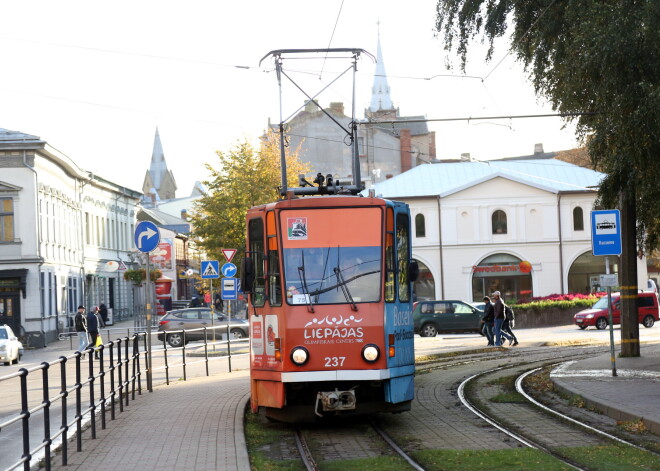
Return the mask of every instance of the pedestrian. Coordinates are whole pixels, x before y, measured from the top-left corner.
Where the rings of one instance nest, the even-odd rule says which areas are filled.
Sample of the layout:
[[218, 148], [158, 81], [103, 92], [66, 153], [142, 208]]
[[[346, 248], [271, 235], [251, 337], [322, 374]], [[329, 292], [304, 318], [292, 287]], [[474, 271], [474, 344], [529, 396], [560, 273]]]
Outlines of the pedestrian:
[[89, 343], [87, 324], [87, 320], [85, 314], [85, 308], [83, 305], [79, 305], [76, 314], [74, 318], [74, 323], [75, 329], [77, 333], [79, 341], [79, 347], [78, 351], [83, 353], [84, 357], [84, 350], [88, 347]]
[[[97, 337], [99, 336], [99, 329], [105, 326], [100, 318], [98, 314], [99, 310], [98, 306], [94, 306], [87, 315], [87, 329], [89, 334], [90, 340], [90, 346], [95, 350]], [[99, 359], [98, 351], [95, 351], [95, 358]]]
[[493, 308], [494, 316], [494, 326], [493, 331], [495, 338], [495, 346], [502, 346], [503, 343], [502, 338], [503, 337], [510, 340], [512, 338], [505, 333], [500, 330], [505, 319], [504, 308], [504, 304], [501, 298], [500, 291], [496, 291], [491, 295], [494, 300]]
[[504, 309], [505, 315], [505, 319], [503, 323], [501, 328], [502, 332], [506, 332], [511, 337], [509, 340], [509, 345], [517, 346], [518, 344], [517, 338], [511, 329], [514, 327], [515, 320], [515, 316], [513, 311], [510, 306], [505, 304]]
[[102, 304], [99, 305], [99, 314], [104, 325], [104, 326], [107, 325], [108, 321], [108, 311], [106, 305], [102, 303]]
[[487, 346], [494, 346], [493, 328], [494, 320], [494, 313], [493, 306], [489, 297], [486, 296], [482, 299], [485, 303], [484, 311], [484, 315], [481, 320], [483, 324], [482, 330], [488, 341]]
[[223, 309], [223, 302], [219, 293], [216, 293], [214, 297], [214, 309], [217, 311], [222, 311]]

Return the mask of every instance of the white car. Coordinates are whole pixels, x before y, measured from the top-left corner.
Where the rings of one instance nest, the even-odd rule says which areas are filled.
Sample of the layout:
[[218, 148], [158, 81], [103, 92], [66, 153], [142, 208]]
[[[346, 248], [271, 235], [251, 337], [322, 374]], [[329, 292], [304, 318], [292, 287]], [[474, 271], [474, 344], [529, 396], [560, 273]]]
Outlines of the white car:
[[5, 325], [0, 325], [0, 362], [4, 362], [5, 366], [14, 363], [18, 364], [23, 354], [23, 346], [9, 326]]

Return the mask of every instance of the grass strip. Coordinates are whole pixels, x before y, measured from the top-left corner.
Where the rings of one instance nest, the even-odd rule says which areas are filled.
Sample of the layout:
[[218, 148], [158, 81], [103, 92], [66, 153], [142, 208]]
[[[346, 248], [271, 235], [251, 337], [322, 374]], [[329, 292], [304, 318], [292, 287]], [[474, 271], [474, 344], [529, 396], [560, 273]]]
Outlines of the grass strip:
[[563, 447], [557, 450], [561, 454], [591, 469], [596, 469], [600, 471], [653, 470], [660, 470], [660, 460], [651, 453], [633, 448], [628, 446], [618, 444], [614, 445], [585, 447]]
[[248, 412], [245, 416], [245, 437], [252, 471], [304, 471], [305, 467], [302, 461], [297, 457], [293, 459], [283, 456], [279, 453], [275, 453], [283, 440], [284, 426], [278, 423], [268, 423], [258, 414]]
[[425, 450], [412, 453], [413, 458], [427, 471], [439, 470], [448, 471], [482, 470], [497, 471], [527, 470], [542, 471], [571, 470], [572, 468], [553, 457], [535, 449], [527, 448], [515, 448], [500, 450]]
[[382, 471], [399, 471], [410, 468], [405, 460], [399, 456], [381, 456], [381, 457], [357, 459], [353, 460], [341, 460], [325, 461], [318, 464], [320, 471], [371, 471], [375, 470]]

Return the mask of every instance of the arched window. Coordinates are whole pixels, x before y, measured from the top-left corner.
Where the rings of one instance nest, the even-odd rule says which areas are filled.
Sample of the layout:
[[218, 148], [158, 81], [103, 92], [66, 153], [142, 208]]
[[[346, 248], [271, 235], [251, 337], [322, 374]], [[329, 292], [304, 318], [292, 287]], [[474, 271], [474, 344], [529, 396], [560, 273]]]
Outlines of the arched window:
[[584, 229], [583, 212], [582, 208], [578, 206], [574, 208], [573, 213], [573, 226], [575, 231], [583, 231]]
[[425, 237], [425, 219], [424, 215], [420, 213], [415, 216], [415, 231], [416, 237]]
[[507, 234], [507, 217], [505, 212], [501, 210], [496, 210], [492, 216], [492, 234]]

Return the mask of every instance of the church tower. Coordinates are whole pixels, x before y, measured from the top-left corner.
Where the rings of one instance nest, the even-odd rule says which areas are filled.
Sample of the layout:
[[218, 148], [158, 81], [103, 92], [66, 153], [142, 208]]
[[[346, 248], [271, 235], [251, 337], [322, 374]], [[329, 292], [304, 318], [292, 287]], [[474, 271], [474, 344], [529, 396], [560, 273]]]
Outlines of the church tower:
[[174, 199], [177, 187], [172, 173], [168, 170], [158, 130], [156, 127], [154, 143], [150, 167], [146, 173], [142, 189], [146, 202], [151, 202], [154, 206], [160, 201]]
[[388, 84], [381, 46], [380, 37], [380, 33], [378, 33], [377, 54], [377, 61], [372, 90], [372, 94], [370, 106], [365, 113], [366, 117], [370, 119], [375, 119], [390, 120], [397, 119], [399, 110], [395, 109], [390, 94], [390, 88]]

